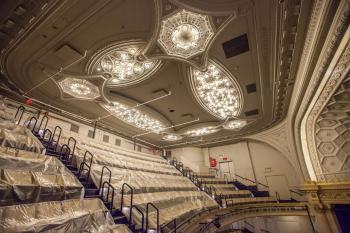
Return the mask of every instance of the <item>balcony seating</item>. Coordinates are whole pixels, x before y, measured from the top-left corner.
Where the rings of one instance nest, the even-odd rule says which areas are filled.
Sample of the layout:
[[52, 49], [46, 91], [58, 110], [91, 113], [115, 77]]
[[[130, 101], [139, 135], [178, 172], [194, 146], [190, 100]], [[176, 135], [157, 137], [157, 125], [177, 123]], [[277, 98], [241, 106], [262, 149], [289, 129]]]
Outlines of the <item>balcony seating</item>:
[[65, 233], [88, 232], [103, 233], [107, 232], [124, 233], [130, 233], [126, 225], [115, 225], [111, 216], [107, 211], [103, 203], [98, 199], [84, 199], [80, 200], [72, 200], [26, 204], [16, 205], [12, 206], [0, 207], [0, 232], [52, 232]]
[[56, 158], [43, 155], [31, 152], [18, 150], [11, 148], [0, 147], [0, 191], [1, 195], [0, 206], [17, 204], [18, 203], [29, 203], [45, 201], [63, 200], [73, 198], [81, 198], [84, 192], [83, 187], [74, 175]]

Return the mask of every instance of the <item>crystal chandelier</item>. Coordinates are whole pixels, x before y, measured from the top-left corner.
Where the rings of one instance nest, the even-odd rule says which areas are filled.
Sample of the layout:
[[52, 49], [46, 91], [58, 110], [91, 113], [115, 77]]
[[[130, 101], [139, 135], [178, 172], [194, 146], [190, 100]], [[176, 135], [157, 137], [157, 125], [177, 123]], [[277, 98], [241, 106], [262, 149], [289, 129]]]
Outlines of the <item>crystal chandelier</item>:
[[123, 121], [131, 125], [136, 127], [147, 131], [151, 131], [156, 133], [160, 133], [165, 127], [163, 123], [156, 119], [144, 113], [139, 110], [116, 101], [113, 101], [111, 105], [107, 104], [101, 104], [105, 109], [118, 118]]
[[186, 131], [184, 134], [187, 136], [192, 137], [208, 135], [219, 131], [220, 129], [216, 127], [210, 126], [206, 127], [204, 127], [191, 130]]
[[240, 90], [238, 85], [232, 77], [222, 68], [212, 61], [210, 61], [208, 67], [206, 71], [202, 71], [192, 68], [191, 71], [191, 82], [195, 93], [197, 98], [202, 105], [211, 113], [220, 119], [225, 119], [228, 117], [237, 116], [240, 112], [242, 99]]
[[153, 73], [160, 67], [161, 61], [157, 60], [144, 60], [142, 61], [137, 59], [143, 44], [137, 43], [129, 43], [127, 44], [117, 45], [98, 53], [96, 58], [92, 61], [92, 73], [97, 74], [109, 74], [110, 78], [108, 84], [114, 86], [121, 86], [130, 85], [143, 80], [149, 77]]
[[238, 129], [242, 128], [247, 125], [247, 121], [246, 120], [234, 119], [236, 120], [231, 120], [227, 122], [226, 123], [223, 127], [226, 129]]
[[214, 33], [211, 25], [208, 16], [184, 10], [183, 10], [171, 16], [162, 21], [158, 42], [169, 55], [177, 56], [185, 58], [188, 58], [193, 56], [206, 50], [206, 48], [211, 38], [213, 37]]
[[175, 134], [165, 134], [162, 138], [162, 140], [169, 141], [177, 141], [182, 139], [183, 137], [179, 135]]
[[59, 82], [59, 84], [63, 91], [64, 92], [74, 97], [84, 99], [94, 99], [100, 96], [99, 88], [90, 82], [86, 80], [83, 79], [73, 78], [68, 77]]

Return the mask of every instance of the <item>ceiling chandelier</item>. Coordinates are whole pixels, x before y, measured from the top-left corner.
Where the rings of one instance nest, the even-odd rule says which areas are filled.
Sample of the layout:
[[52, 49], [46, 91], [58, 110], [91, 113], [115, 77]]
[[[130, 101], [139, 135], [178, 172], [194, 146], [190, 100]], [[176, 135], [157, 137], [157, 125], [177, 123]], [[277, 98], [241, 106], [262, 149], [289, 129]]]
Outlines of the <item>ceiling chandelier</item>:
[[246, 120], [234, 119], [236, 120], [231, 120], [227, 122], [223, 125], [224, 129], [226, 129], [235, 130], [240, 129], [247, 125], [247, 121]]
[[177, 141], [182, 139], [183, 137], [179, 135], [175, 134], [165, 134], [162, 138], [162, 140], [169, 141]]
[[84, 79], [72, 78], [68, 77], [59, 82], [59, 84], [63, 91], [64, 92], [74, 97], [84, 99], [94, 99], [100, 96], [99, 88], [90, 82]]
[[212, 126], [206, 126], [208, 127], [196, 128], [198, 129], [189, 130], [184, 133], [184, 135], [191, 137], [203, 136], [218, 132], [220, 129], [216, 127]]
[[242, 103], [242, 97], [241, 92], [239, 86], [232, 76], [221, 67], [217, 64], [210, 60], [208, 67], [204, 72], [194, 68], [191, 68], [191, 83], [196, 97], [203, 107], [212, 114], [220, 119], [226, 119], [226, 118], [239, 115], [241, 109]]
[[108, 85], [117, 86], [124, 86], [133, 84], [141, 81], [149, 77], [160, 67], [161, 61], [159, 60], [142, 60], [137, 59], [138, 56], [144, 44], [139, 42], [138, 43], [129, 43], [114, 45], [108, 48], [97, 53], [96, 57], [92, 61], [89, 72], [95, 74], [106, 74], [110, 77], [108, 81]]
[[163, 20], [161, 25], [159, 39], [158, 37], [158, 42], [168, 55], [178, 56], [179, 57], [188, 58], [193, 56], [206, 50], [206, 48], [210, 40], [214, 35], [213, 29], [210, 23], [208, 15], [203, 15], [185, 10], [181, 10], [181, 11]]
[[118, 118], [123, 121], [131, 125], [136, 127], [147, 131], [151, 131], [155, 133], [159, 133], [166, 127], [163, 123], [149, 115], [144, 113], [139, 110], [116, 101], [114, 101], [110, 104], [101, 104], [105, 109]]

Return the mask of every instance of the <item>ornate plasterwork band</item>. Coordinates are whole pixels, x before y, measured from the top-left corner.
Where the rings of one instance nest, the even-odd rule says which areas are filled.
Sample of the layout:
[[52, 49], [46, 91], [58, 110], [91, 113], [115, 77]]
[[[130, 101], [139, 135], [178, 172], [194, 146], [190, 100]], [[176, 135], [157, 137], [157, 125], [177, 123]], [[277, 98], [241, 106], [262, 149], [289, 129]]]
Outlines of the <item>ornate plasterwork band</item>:
[[[348, 37], [350, 36], [350, 32], [348, 29], [346, 45], [333, 69], [329, 79], [321, 84], [321, 91], [312, 104], [311, 104], [309, 112], [306, 119], [306, 137], [309, 153], [310, 158], [317, 180], [322, 180], [322, 181], [326, 179], [319, 159], [315, 139], [315, 127], [316, 121], [324, 108], [330, 99], [337, 88], [341, 83], [349, 72], [350, 58], [350, 41]], [[342, 178], [342, 175], [334, 173], [332, 179]], [[329, 175], [327, 179], [331, 178]]]
[[[339, 44], [344, 35], [345, 31], [348, 26], [350, 3], [342, 2], [342, 5], [338, 7], [338, 14], [334, 18], [333, 24], [329, 30], [329, 35], [324, 44], [324, 48], [318, 59], [319, 61], [315, 68], [311, 66], [316, 52], [318, 42], [322, 34], [322, 28], [327, 13], [332, 1], [316, 0], [314, 3], [309, 25], [308, 27], [301, 59], [302, 62], [299, 65], [296, 82], [290, 104], [289, 113], [292, 116], [297, 112], [296, 118], [292, 125], [297, 145], [296, 150], [298, 154], [300, 163], [306, 165], [306, 166], [302, 166], [305, 176], [310, 176], [310, 178], [316, 180], [313, 170], [314, 169], [307, 166], [311, 166], [311, 160], [308, 165], [308, 159], [307, 152], [303, 151], [302, 147], [307, 147], [306, 141], [303, 146], [301, 146], [306, 139], [306, 135], [302, 136], [304, 126], [300, 127], [300, 124], [304, 124], [302, 121], [316, 91], [319, 87], [320, 83], [324, 78], [324, 75]], [[311, 73], [313, 68], [315, 71], [309, 83], [310, 78], [306, 76]], [[308, 85], [307, 90], [303, 91], [305, 85]], [[299, 101], [302, 103], [298, 106]]]

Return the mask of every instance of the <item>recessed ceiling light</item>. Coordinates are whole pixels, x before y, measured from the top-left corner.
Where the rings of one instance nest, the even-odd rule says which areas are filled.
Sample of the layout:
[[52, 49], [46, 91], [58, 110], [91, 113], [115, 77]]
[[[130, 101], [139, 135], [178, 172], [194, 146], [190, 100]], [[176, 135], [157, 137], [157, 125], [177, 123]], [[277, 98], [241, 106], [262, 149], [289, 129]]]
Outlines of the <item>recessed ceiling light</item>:
[[59, 84], [63, 91], [64, 92], [74, 97], [84, 99], [94, 99], [100, 96], [99, 88], [90, 82], [84, 79], [72, 78], [68, 77], [59, 82]]
[[158, 43], [163, 47], [167, 54], [180, 57], [187, 58], [191, 57], [195, 55], [204, 51], [212, 38], [214, 36], [214, 32], [210, 23], [208, 15], [203, 15], [185, 10], [183, 10], [163, 20], [161, 25], [160, 34], [158, 39]]

